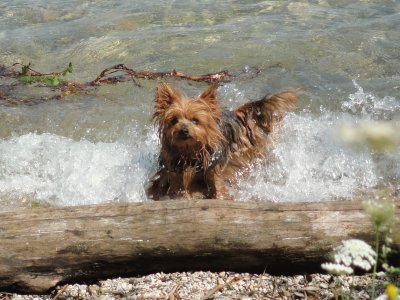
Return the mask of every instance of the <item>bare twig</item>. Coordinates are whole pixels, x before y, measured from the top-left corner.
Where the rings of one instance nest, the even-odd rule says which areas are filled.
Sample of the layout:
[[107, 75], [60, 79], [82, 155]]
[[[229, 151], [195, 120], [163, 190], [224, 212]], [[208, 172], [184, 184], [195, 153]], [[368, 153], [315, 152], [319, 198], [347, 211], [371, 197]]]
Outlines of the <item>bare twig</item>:
[[224, 283], [216, 284], [218, 285], [209, 290], [205, 293], [201, 299], [202, 300], [206, 300], [210, 298], [213, 295], [224, 288], [228, 285], [235, 281], [239, 280], [238, 279], [237, 277], [233, 277], [232, 279], [227, 281]]
[[175, 300], [175, 295], [176, 291], [180, 288], [182, 284], [180, 283], [176, 284], [175, 286], [170, 292], [166, 298], [168, 300]]
[[55, 296], [51, 299], [53, 300], [57, 300], [66, 289], [68, 286], [69, 285], [65, 285], [60, 289], [59, 289]]

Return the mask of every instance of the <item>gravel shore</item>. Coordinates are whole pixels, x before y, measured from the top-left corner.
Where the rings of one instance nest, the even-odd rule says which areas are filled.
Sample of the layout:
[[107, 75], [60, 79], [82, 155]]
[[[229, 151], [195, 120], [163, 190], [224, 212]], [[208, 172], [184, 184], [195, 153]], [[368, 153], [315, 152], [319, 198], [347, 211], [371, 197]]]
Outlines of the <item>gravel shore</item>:
[[[273, 276], [266, 274], [258, 274], [223, 272], [218, 273], [206, 272], [183, 272], [181, 273], [158, 273], [140, 277], [118, 278], [100, 281], [96, 284], [87, 285], [83, 284], [70, 284], [59, 286], [49, 295], [20, 295], [0, 292], [0, 300], [25, 300], [42, 299], [46, 300], [67, 299], [165, 299], [169, 300], [176, 299], [274, 299], [311, 299], [315, 300], [334, 299], [334, 293], [342, 291], [347, 294], [351, 293], [351, 299], [368, 299], [371, 286], [371, 275], [355, 276], [344, 276], [334, 277], [324, 274], [317, 274], [290, 276]], [[378, 274], [377, 283], [379, 296], [384, 281], [383, 274]]]

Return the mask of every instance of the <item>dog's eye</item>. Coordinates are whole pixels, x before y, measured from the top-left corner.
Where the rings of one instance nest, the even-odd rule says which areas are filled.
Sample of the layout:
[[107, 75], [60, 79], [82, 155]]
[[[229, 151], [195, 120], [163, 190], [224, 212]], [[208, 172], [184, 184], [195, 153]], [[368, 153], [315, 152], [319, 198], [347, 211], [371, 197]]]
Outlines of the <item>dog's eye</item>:
[[178, 119], [176, 117], [171, 120], [171, 125], [174, 125], [178, 123]]
[[192, 118], [191, 122], [196, 125], [200, 122], [199, 121], [197, 118]]

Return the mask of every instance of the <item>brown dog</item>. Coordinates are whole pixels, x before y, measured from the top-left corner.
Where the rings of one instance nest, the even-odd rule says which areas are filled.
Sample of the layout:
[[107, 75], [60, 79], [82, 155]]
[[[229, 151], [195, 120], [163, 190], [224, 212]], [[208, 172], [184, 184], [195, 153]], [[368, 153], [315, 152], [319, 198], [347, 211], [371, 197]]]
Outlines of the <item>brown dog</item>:
[[238, 171], [246, 167], [256, 157], [262, 155], [262, 148], [268, 140], [268, 135], [272, 132], [274, 125], [281, 120], [286, 112], [295, 109], [297, 97], [295, 92], [286, 91], [269, 96], [257, 101], [247, 103], [232, 111], [221, 108], [217, 99], [216, 90], [218, 85], [211, 85], [197, 98], [189, 98], [165, 83], [161, 83], [157, 88], [153, 118], [159, 127], [159, 134], [161, 142], [161, 150], [159, 159], [160, 169], [152, 180], [148, 193], [149, 197], [158, 200], [166, 197], [175, 198], [184, 196], [188, 198], [193, 196], [198, 197], [225, 199], [230, 198], [227, 192], [226, 183], [233, 180]]

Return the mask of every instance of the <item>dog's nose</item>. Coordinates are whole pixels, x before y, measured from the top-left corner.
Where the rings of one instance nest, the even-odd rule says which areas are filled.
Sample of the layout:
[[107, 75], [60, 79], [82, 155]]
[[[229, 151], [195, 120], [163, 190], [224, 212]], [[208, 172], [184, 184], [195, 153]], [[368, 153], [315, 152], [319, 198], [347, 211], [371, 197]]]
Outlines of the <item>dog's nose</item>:
[[189, 132], [188, 128], [184, 127], [179, 131], [179, 137], [184, 139], [189, 137]]

